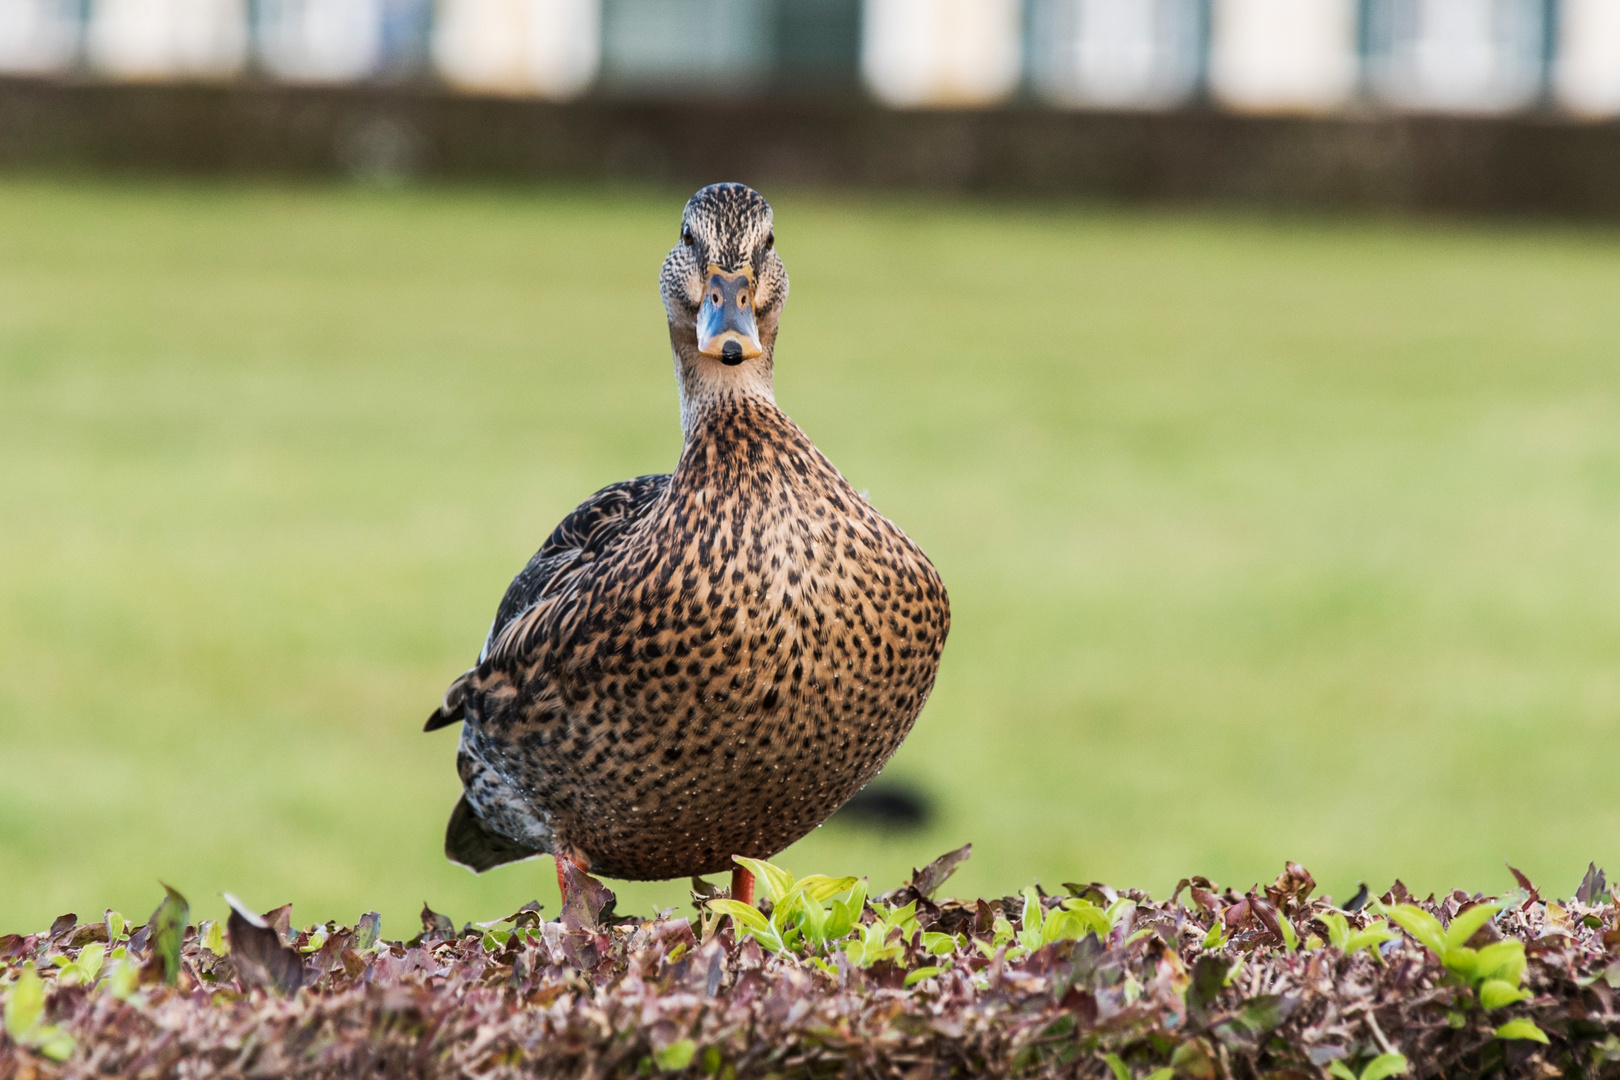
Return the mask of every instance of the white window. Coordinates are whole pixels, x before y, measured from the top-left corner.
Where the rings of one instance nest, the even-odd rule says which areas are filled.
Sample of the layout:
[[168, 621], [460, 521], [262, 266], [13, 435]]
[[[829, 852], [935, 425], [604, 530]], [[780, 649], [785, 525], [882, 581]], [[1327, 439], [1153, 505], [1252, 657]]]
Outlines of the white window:
[[708, 88], [726, 86], [747, 87], [760, 85], [770, 77], [774, 50], [772, 13], [761, 0], [603, 0], [603, 76], [611, 85], [674, 89], [696, 85]]
[[382, 53], [382, 0], [258, 0], [255, 33], [259, 60], [271, 75], [289, 80], [342, 81], [366, 78], [378, 69]]
[[1031, 0], [1030, 61], [1034, 89], [1043, 99], [1056, 104], [1114, 108], [1163, 108], [1183, 103], [1199, 90], [1204, 70], [1209, 4], [1204, 0]]
[[1405, 108], [1451, 112], [1504, 112], [1530, 106], [1545, 92], [1549, 0], [1372, 0], [1367, 5], [1367, 70], [1370, 88], [1376, 98]]
[[78, 0], [7, 0], [0, 3], [0, 71], [12, 74], [48, 74], [70, 68], [78, 60], [81, 36], [81, 22]]
[[1019, 85], [1021, 62], [1021, 4], [1016, 0], [866, 0], [863, 14], [861, 64], [864, 82], [882, 102], [903, 107], [981, 105], [998, 103], [1013, 94]]
[[583, 92], [595, 78], [600, 60], [599, 0], [441, 0], [433, 47], [435, 63], [447, 81], [466, 88], [505, 93], [567, 98]]
[[1331, 110], [1346, 104], [1356, 92], [1359, 72], [1356, 0], [1221, 0], [1214, 13], [1209, 76], [1211, 93], [1221, 104], [1240, 110], [1270, 112]]
[[236, 74], [244, 65], [247, 56], [248, 34], [245, 0], [95, 0], [87, 32], [87, 54], [92, 66], [111, 75], [129, 78], [218, 77]]
[[1591, 116], [1620, 116], [1620, 0], [1561, 0], [1559, 47], [1554, 79], [1557, 98], [1562, 105], [1579, 114]]

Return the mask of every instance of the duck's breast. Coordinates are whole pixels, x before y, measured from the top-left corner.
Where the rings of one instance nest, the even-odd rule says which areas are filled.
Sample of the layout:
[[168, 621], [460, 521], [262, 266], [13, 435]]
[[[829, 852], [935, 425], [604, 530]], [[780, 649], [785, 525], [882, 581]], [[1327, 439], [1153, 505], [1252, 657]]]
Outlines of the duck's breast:
[[808, 832], [871, 779], [909, 731], [932, 685], [949, 624], [948, 598], [936, 571], [916, 545], [872, 508], [794, 427], [771, 437], [720, 441], [693, 463], [690, 447], [661, 505], [624, 538], [622, 551], [603, 556], [565, 654], [551, 670], [548, 685], [560, 702], [550, 730], [529, 741], [532, 775], [544, 775], [557, 834], [610, 876], [657, 878], [726, 870], [732, 853], [768, 857]]

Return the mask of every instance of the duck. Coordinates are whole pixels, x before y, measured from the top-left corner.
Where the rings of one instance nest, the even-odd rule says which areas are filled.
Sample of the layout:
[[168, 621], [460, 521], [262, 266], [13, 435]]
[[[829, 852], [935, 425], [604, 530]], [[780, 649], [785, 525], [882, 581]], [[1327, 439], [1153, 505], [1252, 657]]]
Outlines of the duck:
[[475, 872], [546, 854], [554, 856], [565, 904], [573, 877], [564, 867], [621, 880], [660, 880], [732, 872], [730, 896], [752, 903], [754, 878], [735, 856], [768, 860], [820, 824], [876, 776], [913, 727], [933, 688], [950, 624], [949, 597], [939, 574], [921, 548], [856, 490], [775, 401], [772, 364], [789, 279], [776, 245], [773, 210], [759, 193], [738, 182], [699, 189], [683, 207], [678, 240], [663, 262], [659, 279], [678, 387], [683, 444], [673, 471], [604, 486], [564, 517], [506, 589], [474, 666], [452, 682], [425, 730], [461, 724], [456, 764], [463, 791], [450, 816], [444, 847], [447, 858]]

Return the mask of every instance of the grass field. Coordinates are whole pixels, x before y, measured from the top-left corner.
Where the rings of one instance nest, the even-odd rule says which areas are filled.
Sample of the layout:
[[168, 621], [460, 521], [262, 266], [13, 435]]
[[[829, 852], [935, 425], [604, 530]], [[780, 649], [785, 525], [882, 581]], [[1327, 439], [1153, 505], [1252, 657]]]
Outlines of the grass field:
[[[1341, 897], [1356, 883], [1504, 888], [1506, 857], [1557, 892], [1572, 889], [1589, 858], [1620, 866], [1620, 233], [1589, 228], [1426, 224], [870, 200], [770, 192], [792, 285], [778, 360], [778, 398], [847, 475], [930, 552], [951, 588], [955, 623], [935, 696], [890, 771], [934, 791], [942, 813], [927, 834], [884, 838], [829, 825], [781, 857], [794, 869], [872, 874], [875, 885], [966, 839], [977, 852], [953, 886], [964, 895], [1078, 878], [1166, 890], [1190, 872], [1246, 886], [1298, 858]], [[683, 193], [120, 186], [6, 180], [0, 196], [0, 932], [112, 905], [144, 918], [168, 880], [212, 918], [226, 889], [263, 908], [291, 899], [299, 922], [382, 909], [389, 932], [407, 932], [423, 899], [459, 920], [496, 917], [537, 896], [555, 912], [549, 862], [473, 877], [441, 859], [442, 825], [455, 797], [454, 733], [418, 730], [447, 682], [472, 659], [503, 586], [561, 514], [602, 483], [672, 466], [680, 435], [655, 273], [676, 232]], [[621, 887], [625, 908], [685, 902], [679, 883]]]

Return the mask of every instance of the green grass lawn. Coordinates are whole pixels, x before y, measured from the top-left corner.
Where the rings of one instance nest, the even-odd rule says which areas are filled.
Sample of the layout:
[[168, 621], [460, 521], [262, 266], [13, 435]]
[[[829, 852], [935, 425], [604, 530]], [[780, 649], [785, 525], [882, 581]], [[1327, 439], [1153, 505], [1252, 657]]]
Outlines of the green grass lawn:
[[[1620, 865], [1620, 233], [1567, 227], [1456, 225], [979, 205], [772, 193], [792, 287], [778, 357], [778, 399], [850, 478], [931, 553], [952, 592], [954, 625], [934, 699], [890, 770], [936, 793], [940, 820], [927, 834], [884, 838], [829, 825], [781, 857], [792, 869], [869, 874], [882, 887], [939, 851], [971, 839], [977, 853], [953, 885], [962, 894], [1098, 878], [1164, 892], [1189, 873], [1246, 886], [1297, 858], [1341, 897], [1356, 883], [1506, 888], [1505, 857], [1557, 892], [1572, 890], [1589, 858]], [[442, 860], [442, 826], [456, 795], [453, 732], [419, 732], [447, 682], [472, 660], [503, 587], [562, 513], [603, 483], [673, 466], [680, 429], [656, 277], [685, 193], [124, 186], [7, 180], [0, 195], [0, 932], [110, 905], [144, 918], [167, 880], [214, 918], [226, 889], [263, 908], [291, 899], [300, 923], [382, 909], [390, 933], [408, 932], [423, 899], [459, 920], [496, 918], [535, 896], [556, 911], [549, 861], [472, 876]], [[623, 908], [685, 903], [678, 883], [622, 886]]]

